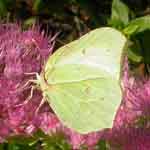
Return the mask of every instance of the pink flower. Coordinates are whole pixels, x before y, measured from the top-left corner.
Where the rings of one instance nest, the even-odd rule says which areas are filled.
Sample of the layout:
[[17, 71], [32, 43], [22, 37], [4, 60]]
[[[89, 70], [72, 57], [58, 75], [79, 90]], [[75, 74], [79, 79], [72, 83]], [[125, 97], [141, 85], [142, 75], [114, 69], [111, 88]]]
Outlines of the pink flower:
[[150, 115], [150, 91], [149, 93], [150, 87], [150, 79], [148, 79], [144, 77], [138, 78], [140, 77], [134, 76], [129, 74], [129, 65], [126, 57], [125, 62], [123, 68], [123, 75], [122, 80], [123, 84], [123, 99], [121, 104], [118, 110], [116, 117], [114, 121], [114, 126], [113, 128], [110, 132], [108, 137], [107, 138], [108, 141], [110, 141], [112, 147], [116, 147], [114, 148], [120, 147], [124, 150], [149, 150], [150, 146], [150, 119], [149, 121]]
[[[35, 72], [40, 73], [42, 69], [43, 65], [48, 57], [52, 52], [54, 46], [55, 40], [54, 42], [55, 37], [48, 37], [42, 33], [40, 31], [38, 27], [30, 29], [24, 32], [19, 25], [13, 24], [1, 24], [0, 27], [0, 92], [1, 90], [0, 99], [0, 125], [5, 124], [1, 130], [0, 128], [0, 136], [1, 138], [15, 134], [26, 133], [26, 132], [31, 133], [41, 125], [36, 126], [34, 121], [37, 116], [35, 112], [42, 98], [41, 92], [37, 90], [34, 90], [33, 94], [30, 100], [27, 104], [23, 103], [27, 100], [31, 93], [31, 87], [34, 85], [31, 83], [24, 86], [30, 79], [35, 79], [35, 75], [30, 75], [25, 73], [31, 73]], [[49, 109], [45, 111], [50, 111], [50, 107]], [[43, 118], [44, 121], [44, 115]]]

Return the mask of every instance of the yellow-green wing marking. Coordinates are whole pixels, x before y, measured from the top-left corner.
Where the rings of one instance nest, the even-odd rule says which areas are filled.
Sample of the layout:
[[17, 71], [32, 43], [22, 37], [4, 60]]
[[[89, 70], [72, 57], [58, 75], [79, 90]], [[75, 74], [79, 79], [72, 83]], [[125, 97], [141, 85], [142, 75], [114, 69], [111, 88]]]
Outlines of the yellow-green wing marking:
[[49, 58], [44, 71], [45, 72], [44, 76], [48, 84], [49, 88], [43, 91], [47, 97], [50, 105], [63, 124], [73, 129], [80, 133], [86, 133], [112, 127], [114, 117], [121, 100], [121, 96], [122, 96], [119, 82], [121, 61], [121, 56], [126, 43], [126, 38], [118, 31], [112, 28], [106, 27], [102, 28], [96, 29], [90, 32], [83, 36], [79, 39], [68, 44], [60, 48]]

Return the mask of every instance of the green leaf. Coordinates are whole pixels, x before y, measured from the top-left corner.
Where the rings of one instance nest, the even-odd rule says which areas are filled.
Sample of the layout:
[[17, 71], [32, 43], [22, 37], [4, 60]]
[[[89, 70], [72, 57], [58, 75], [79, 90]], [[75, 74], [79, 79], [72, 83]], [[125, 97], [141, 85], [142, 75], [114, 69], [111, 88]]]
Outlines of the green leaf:
[[140, 17], [131, 21], [128, 25], [123, 31], [125, 34], [131, 36], [129, 35], [134, 35], [144, 31], [146, 30], [150, 30], [150, 15], [146, 15], [148, 16]]
[[6, 139], [7, 141], [8, 142], [4, 141], [6, 142], [0, 144], [0, 150], [39, 150], [71, 150], [71, 146], [66, 139], [65, 135], [62, 133], [61, 132], [53, 133], [50, 135], [45, 134], [45, 133], [40, 130], [39, 130], [30, 136], [25, 136], [24, 134], [20, 135], [12, 136]]
[[[121, 100], [122, 95], [119, 82], [120, 74], [121, 60], [121, 56], [126, 42], [126, 38], [118, 31], [112, 28], [104, 28], [96, 29], [88, 33], [79, 39], [64, 46], [59, 49], [49, 58], [44, 70], [44, 76], [45, 80], [40, 81], [41, 88], [43, 92], [43, 95], [47, 98], [50, 105], [59, 118], [66, 126], [71, 128], [81, 133], [86, 133], [112, 127], [113, 122], [116, 112]], [[42, 79], [42, 73], [40, 78]]]
[[101, 139], [101, 141], [100, 139], [96, 146], [96, 150], [110, 150], [110, 146], [106, 140]]
[[43, 150], [69, 150], [73, 149], [71, 147], [67, 141], [65, 137], [62, 133], [56, 133], [58, 134], [53, 134], [50, 136], [45, 137], [43, 140], [42, 147], [43, 145]]
[[0, 0], [0, 16], [2, 16], [6, 15], [7, 12], [5, 0]]
[[31, 17], [27, 19], [24, 21], [23, 27], [26, 28], [32, 27], [36, 22], [36, 18], [35, 17]]
[[113, 0], [112, 4], [112, 8], [111, 13], [112, 11], [110, 22], [109, 20], [109, 24], [113, 27], [120, 29], [121, 29], [126, 25], [128, 24], [129, 20], [129, 10], [128, 6], [123, 3], [122, 1], [118, 0]]
[[127, 55], [128, 53], [128, 58], [133, 61], [133, 62], [138, 63], [142, 61], [143, 57], [136, 52], [135, 53], [134, 49], [129, 48], [128, 51]]
[[40, 3], [41, 5], [41, 0], [35, 0], [33, 6], [33, 10], [37, 12], [39, 9]]
[[140, 34], [136, 34], [136, 38], [139, 42], [141, 48], [141, 52], [143, 59], [144, 63], [149, 64], [150, 64], [150, 29], [143, 32], [138, 33]]
[[134, 62], [139, 62], [143, 61], [144, 63], [149, 64], [150, 62], [150, 51], [149, 53], [150, 44], [149, 40], [150, 34], [150, 15], [142, 17], [141, 17], [134, 20], [123, 30], [124, 34], [125, 34], [129, 37], [133, 44], [132, 45], [132, 46], [128, 52], [129, 59], [133, 61]]

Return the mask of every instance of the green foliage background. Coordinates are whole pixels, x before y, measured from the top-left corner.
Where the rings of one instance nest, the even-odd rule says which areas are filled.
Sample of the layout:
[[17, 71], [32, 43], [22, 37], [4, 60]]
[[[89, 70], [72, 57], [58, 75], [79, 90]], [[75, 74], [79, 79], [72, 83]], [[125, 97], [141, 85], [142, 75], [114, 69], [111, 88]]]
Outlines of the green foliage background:
[[[109, 21], [110, 15], [111, 17], [111, 12], [112, 0], [57, 0], [53, 1], [47, 0], [0, 0], [0, 15], [3, 20], [16, 21], [17, 19], [20, 23], [20, 20], [24, 21], [24, 25], [27, 26], [32, 24], [36, 21], [41, 23], [44, 29], [56, 31], [61, 31], [60, 39], [62, 43], [67, 43], [87, 32], [92, 29], [98, 27], [106, 25], [108, 22], [114, 25], [114, 22]], [[124, 3], [132, 10], [132, 14], [130, 14], [130, 18], [146, 15], [150, 13], [150, 0], [123, 0]], [[121, 13], [119, 19], [126, 20], [125, 23], [126, 25], [129, 21], [126, 14]], [[118, 1], [116, 0], [113, 5], [113, 9], [117, 6], [123, 9], [119, 9], [123, 12], [127, 10], [120, 4], [114, 5]], [[59, 47], [63, 44], [58, 43]], [[120, 21], [120, 25], [124, 25]], [[113, 13], [113, 19], [114, 17], [115, 16]]]

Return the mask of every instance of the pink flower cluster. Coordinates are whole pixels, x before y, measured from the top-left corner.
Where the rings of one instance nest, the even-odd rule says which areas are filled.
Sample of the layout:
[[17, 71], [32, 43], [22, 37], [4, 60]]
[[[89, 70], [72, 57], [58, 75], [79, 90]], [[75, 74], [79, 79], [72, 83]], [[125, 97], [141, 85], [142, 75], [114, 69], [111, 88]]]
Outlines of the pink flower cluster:
[[112, 142], [114, 147], [117, 146], [122, 148], [122, 150], [146, 150], [150, 149], [150, 97], [150, 79], [147, 78], [143, 76], [144, 77], [130, 75], [131, 70], [130, 72], [129, 64], [127, 59], [126, 57], [124, 63], [123, 68], [122, 85], [123, 95], [123, 99], [121, 104], [118, 110], [116, 117], [114, 121], [114, 126], [111, 131], [111, 132], [107, 138]]
[[[28, 74], [31, 73], [40, 73], [43, 68], [42, 68], [48, 57], [52, 52], [54, 45], [55, 41], [55, 37], [48, 37], [41, 33], [38, 28], [32, 28], [26, 31], [22, 31], [19, 25], [9, 24], [2, 24], [0, 27], [0, 92], [0, 136], [1, 143], [7, 137], [13, 135], [22, 134], [26, 134], [30, 135], [39, 128], [48, 134], [52, 132], [56, 132], [58, 130], [64, 132], [73, 146], [74, 149], [79, 148], [80, 145], [87, 143], [90, 147], [96, 143], [99, 136], [97, 133], [91, 134], [92, 138], [88, 135], [87, 136], [83, 136], [75, 132], [70, 129], [65, 128], [60, 122], [56, 116], [52, 111], [49, 105], [45, 103], [40, 109], [37, 114], [36, 111], [42, 99], [42, 94], [40, 90], [35, 89], [31, 98], [31, 90], [33, 86], [33, 83], [25, 84], [30, 80], [35, 78], [35, 74]], [[30, 96], [30, 100], [26, 103], [25, 103], [28, 99]]]
[[[26, 84], [30, 79], [35, 79], [35, 74], [27, 74], [35, 72], [40, 73], [45, 62], [47, 58], [51, 53], [54, 45], [54, 37], [51, 38], [44, 36], [44, 33], [41, 33], [38, 28], [32, 28], [26, 31], [22, 31], [19, 25], [11, 24], [1, 24], [0, 27], [0, 92], [0, 137], [2, 141], [6, 136], [10, 135], [22, 133], [29, 133], [33, 132], [36, 128], [38, 121], [35, 125], [35, 121], [37, 118], [35, 112], [42, 98], [41, 92], [37, 90], [34, 90], [32, 98], [31, 98], [26, 105], [24, 102], [28, 100], [31, 94], [31, 89], [33, 85], [32, 83]], [[41, 111], [41, 114], [39, 114], [39, 119], [43, 115]], [[49, 107], [45, 110], [48, 111]]]
[[[48, 134], [52, 132], [62, 131], [66, 136], [68, 140], [72, 145], [74, 150], [79, 149], [80, 145], [86, 144], [89, 150], [94, 150], [95, 145], [99, 139], [106, 139], [111, 145], [114, 149], [117, 147], [122, 147], [123, 150], [146, 150], [150, 149], [150, 120], [145, 119], [144, 125], [140, 123], [140, 119], [138, 120], [142, 115], [145, 118], [150, 118], [150, 81], [143, 78], [140, 80], [130, 76], [129, 75], [128, 61], [125, 60], [123, 71], [122, 85], [123, 89], [123, 99], [114, 121], [114, 128], [103, 131], [91, 133], [86, 135], [82, 135], [74, 131], [63, 126], [56, 116], [52, 111], [50, 107], [46, 102], [36, 114], [36, 111], [42, 99], [42, 92], [36, 89], [33, 92], [32, 97], [30, 97], [33, 85], [32, 83], [26, 84], [30, 79], [35, 79], [35, 74], [29, 74], [27, 73], [41, 72], [43, 68], [42, 68], [48, 57], [52, 52], [54, 45], [55, 41], [55, 37], [48, 37], [41, 33], [38, 28], [31, 28], [26, 31], [22, 31], [19, 25], [10, 24], [4, 25], [4, 24], [0, 26], [0, 140], [3, 141], [7, 137], [13, 135], [20, 134], [24, 133], [30, 135], [39, 128]], [[27, 103], [23, 103], [30, 98], [30, 99]]]

